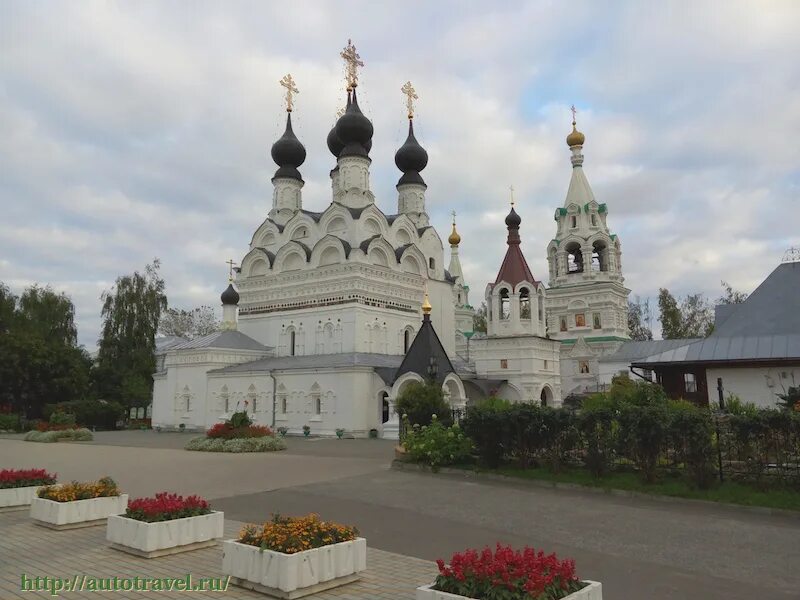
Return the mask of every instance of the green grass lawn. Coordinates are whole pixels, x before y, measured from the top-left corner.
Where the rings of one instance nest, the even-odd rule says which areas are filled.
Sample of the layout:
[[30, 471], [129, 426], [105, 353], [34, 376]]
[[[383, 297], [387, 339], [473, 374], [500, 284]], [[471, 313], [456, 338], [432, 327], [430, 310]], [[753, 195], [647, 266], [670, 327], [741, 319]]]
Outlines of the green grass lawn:
[[[776, 488], [761, 491], [745, 484], [726, 481], [707, 490], [693, 489], [683, 480], [677, 477], [664, 476], [654, 484], [644, 484], [638, 474], [629, 472], [615, 472], [598, 479], [583, 469], [567, 469], [557, 474], [543, 468], [532, 468], [524, 469], [508, 466], [494, 470], [484, 471], [522, 479], [530, 479], [573, 484], [606, 489], [616, 489], [656, 495], [661, 495], [751, 506], [757, 506], [800, 511], [800, 491]], [[462, 467], [470, 469], [475, 467]]]

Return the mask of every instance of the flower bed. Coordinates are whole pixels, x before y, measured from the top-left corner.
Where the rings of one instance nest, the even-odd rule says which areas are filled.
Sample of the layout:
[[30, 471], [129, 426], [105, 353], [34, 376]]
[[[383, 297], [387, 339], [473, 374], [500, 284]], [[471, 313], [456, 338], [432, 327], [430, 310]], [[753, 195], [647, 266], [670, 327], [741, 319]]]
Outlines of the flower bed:
[[274, 516], [272, 520], [261, 525], [247, 525], [241, 530], [239, 539], [225, 541], [223, 553], [223, 573], [231, 575], [231, 583], [281, 598], [298, 598], [355, 581], [366, 567], [366, 539], [358, 537], [357, 528], [321, 521], [318, 515], [311, 514], [304, 517], [292, 518]]
[[103, 524], [109, 516], [124, 513], [128, 502], [128, 494], [122, 494], [113, 479], [105, 477], [96, 482], [83, 483], [75, 482], [66, 484], [46, 486], [39, 489], [31, 504], [31, 517], [35, 523], [55, 529], [69, 529]]
[[30, 505], [40, 486], [55, 484], [56, 476], [42, 469], [2, 469], [0, 473], [0, 512], [25, 509]]
[[546, 555], [528, 547], [516, 551], [498, 544], [494, 552], [487, 547], [480, 553], [473, 549], [454, 554], [448, 565], [441, 559], [437, 561], [439, 572], [434, 584], [417, 588], [416, 600], [528, 600], [537, 599], [602, 600], [601, 583], [580, 581], [575, 573], [575, 564], [571, 559], [559, 560], [555, 554]]
[[132, 554], [149, 558], [197, 549], [215, 545], [217, 539], [223, 537], [224, 516], [222, 512], [212, 511], [207, 501], [197, 496], [184, 497], [162, 491], [151, 498], [141, 498], [130, 501], [124, 515], [113, 515], [108, 517], [107, 538], [112, 543], [112, 547]]
[[255, 438], [271, 436], [272, 432], [268, 426], [248, 424], [243, 426], [235, 427], [229, 422], [214, 424], [206, 433], [206, 438], [220, 438], [224, 439], [245, 438]]
[[189, 441], [185, 448], [194, 451], [223, 452], [239, 453], [250, 452], [263, 452], [284, 450], [286, 446], [285, 442], [279, 438], [271, 436], [266, 437], [226, 439], [198, 437]]
[[24, 436], [24, 441], [51, 443], [62, 441], [92, 441], [93, 437], [92, 432], [84, 428], [70, 428], [66, 429], [50, 429], [46, 431], [30, 431]]

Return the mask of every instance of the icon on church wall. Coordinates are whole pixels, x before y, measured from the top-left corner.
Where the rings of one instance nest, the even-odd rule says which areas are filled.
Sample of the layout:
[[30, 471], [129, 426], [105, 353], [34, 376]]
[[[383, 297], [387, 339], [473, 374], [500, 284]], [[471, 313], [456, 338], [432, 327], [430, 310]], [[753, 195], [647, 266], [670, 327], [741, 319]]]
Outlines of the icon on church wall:
[[576, 328], [577, 327], [584, 327], [586, 326], [585, 315], [582, 313], [580, 313], [575, 315]]
[[580, 361], [579, 364], [579, 372], [582, 374], [589, 374], [590, 372], [589, 365], [587, 361]]
[[500, 361], [500, 365], [502, 369], [507, 369], [508, 367], [508, 363], [507, 359], [501, 359]]
[[567, 321], [565, 317], [561, 317], [560, 322], [560, 331], [565, 332], [567, 331]]
[[600, 314], [596, 313], [593, 316], [593, 328], [596, 329], [601, 329], [601, 321]]

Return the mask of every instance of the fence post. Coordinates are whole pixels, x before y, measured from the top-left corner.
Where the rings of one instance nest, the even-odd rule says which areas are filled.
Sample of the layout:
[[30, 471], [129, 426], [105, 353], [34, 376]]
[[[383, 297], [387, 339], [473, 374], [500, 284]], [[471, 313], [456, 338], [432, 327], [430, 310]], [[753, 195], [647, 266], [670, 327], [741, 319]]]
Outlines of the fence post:
[[724, 482], [723, 464], [722, 455], [722, 441], [720, 427], [720, 418], [721, 418], [719, 414], [715, 414], [714, 417], [717, 441], [718, 474], [720, 483]]

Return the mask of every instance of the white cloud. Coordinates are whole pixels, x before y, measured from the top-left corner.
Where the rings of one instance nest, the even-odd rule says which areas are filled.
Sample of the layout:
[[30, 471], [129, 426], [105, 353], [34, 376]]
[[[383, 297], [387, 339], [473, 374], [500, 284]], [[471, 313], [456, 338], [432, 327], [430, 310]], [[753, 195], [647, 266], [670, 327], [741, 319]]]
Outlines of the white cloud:
[[790, 215], [797, 209], [800, 151], [793, 134], [800, 130], [800, 89], [795, 61], [800, 45], [793, 27], [800, 19], [800, 6], [785, 2], [729, 3], [722, 12], [715, 2], [680, 4], [526, 2], [473, 5], [458, 2], [387, 4], [349, 1], [335, 4], [320, 2], [167, 5], [88, 3], [69, 7], [6, 3], [0, 21], [0, 205], [0, 278], [18, 290], [34, 280], [69, 292], [77, 305], [80, 341], [92, 346], [99, 330], [100, 294], [118, 276], [160, 256], [171, 303], [179, 305], [215, 304], [226, 274], [225, 259], [240, 257], [271, 204], [269, 147], [284, 127], [278, 78], [291, 71], [301, 90], [293, 124], [306, 149], [304, 203], [311, 210], [322, 210], [330, 200], [328, 172], [334, 163], [324, 143], [336, 109], [344, 103], [338, 51], [352, 35], [366, 63], [358, 97], [375, 124], [372, 182], [381, 209], [392, 213], [396, 206], [394, 152], [406, 136], [400, 85], [411, 78], [420, 95], [416, 133], [428, 150], [428, 209], [439, 232], [447, 235], [450, 209], [457, 209], [463, 266], [476, 305], [504, 255], [508, 186], [513, 183], [522, 220], [523, 249], [537, 277], [546, 278], [545, 246], [554, 233], [553, 210], [563, 202], [571, 170], [564, 138], [569, 129], [569, 104], [579, 105], [579, 126], [587, 136], [585, 169], [599, 201], [608, 203], [610, 226], [622, 237], [626, 283], [637, 295], [654, 297], [660, 285], [680, 294], [701, 290], [716, 298], [721, 278], [749, 292], [775, 266], [786, 246], [800, 242]]

